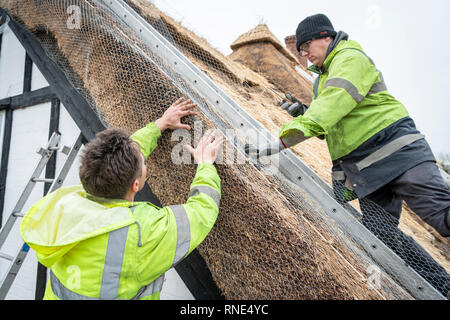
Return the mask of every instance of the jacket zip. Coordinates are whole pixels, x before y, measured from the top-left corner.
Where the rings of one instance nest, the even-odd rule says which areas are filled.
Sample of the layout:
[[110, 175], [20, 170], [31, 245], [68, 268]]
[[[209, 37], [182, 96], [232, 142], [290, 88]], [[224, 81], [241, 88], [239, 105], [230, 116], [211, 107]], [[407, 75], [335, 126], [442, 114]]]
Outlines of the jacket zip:
[[139, 222], [137, 221], [135, 221], [135, 223], [138, 227], [138, 238], [139, 236], [138, 243], [138, 247], [142, 247], [141, 236], [141, 226]]
[[[141, 234], [141, 226], [140, 224], [136, 219], [135, 223], [138, 227], [138, 247], [142, 247]], [[136, 206], [135, 206], [129, 208], [131, 211], [133, 215], [134, 213], [134, 209], [135, 211]]]

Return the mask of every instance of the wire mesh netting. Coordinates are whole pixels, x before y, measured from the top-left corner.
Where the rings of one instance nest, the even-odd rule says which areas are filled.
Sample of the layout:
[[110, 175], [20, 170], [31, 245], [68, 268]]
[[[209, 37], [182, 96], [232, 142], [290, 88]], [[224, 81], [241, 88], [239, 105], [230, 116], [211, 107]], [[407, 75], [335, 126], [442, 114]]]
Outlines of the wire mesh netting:
[[[261, 168], [250, 163], [229, 139], [224, 147], [224, 154], [233, 153], [235, 162], [216, 165], [222, 181], [222, 198], [219, 217], [212, 231], [199, 248], [200, 253], [206, 262], [216, 283], [227, 299], [410, 299], [411, 295], [383, 272], [383, 266], [376, 265], [371, 258], [338, 228], [306, 192], [290, 182], [267, 174]], [[123, 19], [108, 9], [108, 1], [92, 0], [59, 1], [55, 0], [24, 1], [0, 0], [0, 5], [8, 10], [16, 20], [24, 24], [39, 39], [51, 58], [62, 68], [75, 87], [81, 92], [107, 126], [123, 128], [133, 132], [160, 117], [169, 106], [181, 96], [188, 96], [198, 103], [203, 112], [200, 116], [186, 118], [185, 122], [195, 128], [187, 137], [195, 143], [207, 129], [217, 128], [224, 132], [232, 127], [183, 75], [174, 70], [158, 52], [143, 41]], [[265, 78], [223, 56], [204, 41], [163, 14], [147, 1], [127, 0], [129, 5], [240, 105], [250, 112], [261, 104], [265, 107], [263, 115], [281, 125], [277, 112], [276, 95], [266, 87], [273, 87]], [[362, 202], [361, 206], [364, 217], [361, 222], [409, 265], [446, 296], [448, 292], [448, 273], [412, 239], [404, 235], [386, 212], [373, 204]], [[148, 184], [164, 206], [186, 202], [196, 169], [194, 164], [173, 162], [173, 155], [181, 141], [171, 133], [165, 132], [159, 142], [159, 146], [151, 156], [148, 165]]]
[[[435, 288], [448, 298], [450, 286], [450, 279], [448, 274], [445, 269], [439, 263], [434, 260], [432, 256], [411, 237], [402, 232], [399, 228], [399, 220], [376, 203], [368, 199], [360, 199], [359, 203], [362, 215], [360, 219], [361, 223], [401, 258], [405, 263], [413, 269], [431, 284]], [[335, 181], [333, 187], [336, 199], [343, 205], [350, 201], [358, 198], [343, 182]]]

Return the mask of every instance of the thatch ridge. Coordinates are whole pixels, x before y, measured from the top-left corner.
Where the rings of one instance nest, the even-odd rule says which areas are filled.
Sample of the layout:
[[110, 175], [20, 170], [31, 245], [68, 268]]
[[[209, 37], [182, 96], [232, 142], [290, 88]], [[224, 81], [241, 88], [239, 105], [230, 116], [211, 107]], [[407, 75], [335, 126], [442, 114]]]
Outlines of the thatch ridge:
[[261, 24], [245, 33], [240, 36], [232, 43], [230, 47], [234, 51], [243, 46], [254, 43], [268, 42], [272, 44], [287, 58], [292, 62], [297, 64], [298, 62], [294, 55], [286, 49], [269, 29], [266, 24]]

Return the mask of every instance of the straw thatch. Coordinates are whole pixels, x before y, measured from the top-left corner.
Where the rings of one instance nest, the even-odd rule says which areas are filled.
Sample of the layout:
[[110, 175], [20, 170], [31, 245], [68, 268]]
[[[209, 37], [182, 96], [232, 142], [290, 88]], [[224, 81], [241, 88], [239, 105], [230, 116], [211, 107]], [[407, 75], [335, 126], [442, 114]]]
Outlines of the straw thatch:
[[[341, 238], [321, 217], [320, 209], [301, 191], [284, 182], [265, 175], [251, 164], [231, 165], [217, 165], [222, 181], [222, 199], [219, 218], [211, 233], [199, 248], [218, 286], [228, 299], [379, 299], [385, 297], [405, 298], [409, 295], [392, 288], [386, 292], [377, 291], [367, 285], [365, 277], [367, 265], [355, 255]], [[10, 1], [10, 11], [41, 39], [44, 45], [92, 103], [109, 126], [121, 127], [133, 131], [158, 117], [180, 95], [183, 84], [176, 84], [161, 71], [159, 66], [148, 59], [149, 50], [140, 47], [139, 41], [108, 16], [103, 17], [90, 1], [73, 1], [83, 7], [87, 25], [78, 31], [68, 30], [65, 26], [67, 15], [56, 1]], [[210, 47], [202, 40], [159, 11], [149, 2], [141, 0], [127, 0], [139, 13], [173, 42], [191, 60], [204, 71], [242, 106], [273, 133], [277, 132], [281, 124], [289, 120], [289, 116], [280, 110], [276, 103], [277, 97], [266, 88], [270, 83], [260, 75], [234, 62]], [[195, 173], [196, 165], [176, 165], [170, 160], [175, 143], [168, 132], [162, 137], [148, 164], [148, 181], [154, 192], [164, 205], [184, 203], [188, 197], [190, 183]], [[326, 145], [321, 141], [312, 140], [298, 149], [303, 157], [309, 155], [317, 160], [313, 168], [325, 175], [320, 159], [326, 159]], [[195, 119], [188, 119], [188, 123], [193, 124], [194, 120], [201, 121], [207, 129], [215, 126], [202, 114]], [[7, 0], [0, 0], [0, 5], [6, 6]], [[230, 144], [225, 149], [234, 149]]]
[[243, 46], [255, 43], [267, 42], [270, 43], [278, 50], [288, 59], [295, 64], [299, 63], [298, 62], [294, 55], [282, 45], [269, 29], [267, 25], [262, 24], [257, 26], [249, 31], [243, 34], [231, 44], [230, 48], [234, 51]]
[[239, 37], [231, 46], [233, 52], [230, 56], [231, 59], [246, 66], [255, 72], [263, 76], [280, 91], [284, 93], [291, 93], [303, 102], [309, 105], [312, 99], [312, 93], [311, 84], [306, 80], [295, 70], [295, 66], [298, 65], [297, 59], [284, 47], [280, 43], [270, 31], [266, 25], [260, 25]]

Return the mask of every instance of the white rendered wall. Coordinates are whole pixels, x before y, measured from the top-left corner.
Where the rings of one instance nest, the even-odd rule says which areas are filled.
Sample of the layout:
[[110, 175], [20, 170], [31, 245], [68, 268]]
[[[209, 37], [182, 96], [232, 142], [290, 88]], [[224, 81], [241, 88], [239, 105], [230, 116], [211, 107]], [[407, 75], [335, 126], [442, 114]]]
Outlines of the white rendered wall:
[[[13, 111], [12, 135], [10, 151], [3, 218], [3, 225], [7, 219], [31, 176], [34, 169], [40, 159], [40, 155], [35, 152], [40, 148], [45, 147], [48, 141], [51, 102], [40, 105]], [[25, 51], [10, 29], [7, 28], [3, 36], [2, 49], [0, 60], [0, 99], [22, 93], [25, 55]], [[35, 296], [37, 265], [36, 253], [30, 249], [21, 269], [6, 298], [16, 300], [33, 300]], [[166, 280], [161, 295], [161, 300], [193, 300], [194, 298], [173, 268], [166, 275]], [[61, 134], [61, 144], [71, 147], [81, 132], [61, 103], [59, 130]], [[21, 220], [19, 219], [5, 244], [0, 251], [15, 256], [23, 243], [19, 235], [18, 227]], [[34, 90], [48, 86], [48, 82], [33, 63], [31, 89]], [[80, 162], [78, 156], [65, 180], [64, 187], [80, 183], [78, 172]], [[23, 210], [25, 212], [37, 201], [43, 196], [43, 184], [37, 184]], [[9, 261], [0, 259], [0, 281], [2, 281], [9, 266]], [[58, 153], [56, 165], [56, 176], [64, 164], [66, 157], [63, 153]], [[3, 132], [4, 111], [0, 111], [0, 143], [3, 148]], [[0, 148], [0, 157], [2, 148]]]
[[6, 28], [3, 33], [0, 63], [0, 99], [21, 94], [23, 89], [23, 83], [25, 63], [24, 63], [26, 54], [24, 49], [13, 33], [10, 28]]
[[33, 62], [32, 72], [31, 87], [31, 91], [37, 90], [46, 87], [50, 86], [49, 85], [45, 78], [34, 63]]
[[[50, 102], [29, 108], [16, 110], [13, 113], [12, 133], [5, 193], [5, 201], [3, 215], [3, 225], [10, 215], [22, 192], [31, 177], [34, 170], [41, 157], [36, 151], [41, 147], [45, 147], [48, 140], [48, 131], [50, 116]], [[34, 253], [30, 251], [19, 274], [16, 281], [8, 294], [7, 299], [34, 299], [34, 287], [29, 285], [36, 282], [36, 258]], [[19, 234], [19, 224], [22, 219], [18, 219], [7, 240], [2, 248], [2, 252], [15, 257], [23, 243]], [[43, 184], [36, 184], [34, 189], [24, 207], [22, 212], [26, 212], [31, 206], [43, 196]], [[10, 264], [2, 260], [2, 269]], [[2, 270], [2, 276], [6, 272]]]

